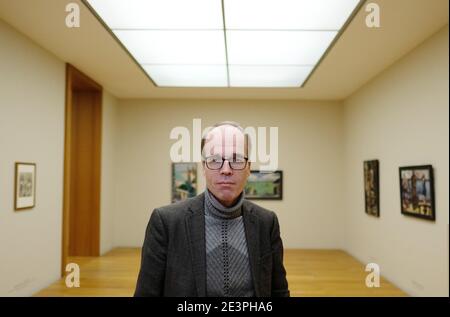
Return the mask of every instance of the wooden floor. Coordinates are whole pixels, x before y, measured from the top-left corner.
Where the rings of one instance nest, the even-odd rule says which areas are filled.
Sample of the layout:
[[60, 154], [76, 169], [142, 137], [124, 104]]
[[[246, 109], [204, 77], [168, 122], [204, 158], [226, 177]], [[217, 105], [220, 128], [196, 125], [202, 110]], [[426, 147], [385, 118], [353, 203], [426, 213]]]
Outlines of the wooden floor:
[[[379, 288], [366, 288], [365, 279], [367, 275], [362, 264], [346, 253], [338, 250], [285, 250], [285, 264], [291, 296], [408, 296], [382, 277]], [[140, 249], [128, 248], [118, 248], [101, 257], [72, 257], [69, 262], [74, 262], [80, 265], [80, 288], [66, 288], [64, 278], [35, 294], [35, 296], [133, 296], [135, 285], [140, 263]]]

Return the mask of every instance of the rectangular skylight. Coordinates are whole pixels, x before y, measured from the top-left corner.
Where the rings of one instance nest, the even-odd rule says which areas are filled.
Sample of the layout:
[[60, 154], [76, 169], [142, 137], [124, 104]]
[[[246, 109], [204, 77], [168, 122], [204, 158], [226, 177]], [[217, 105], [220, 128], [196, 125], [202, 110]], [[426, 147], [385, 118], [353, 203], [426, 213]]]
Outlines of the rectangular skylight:
[[336, 31], [325, 31], [321, 32], [309, 31], [293, 31], [289, 32], [271, 31], [227, 31], [228, 61], [230, 65], [237, 64], [245, 64], [250, 65], [254, 64], [261, 65], [315, 65], [328, 47], [337, 33]]
[[339, 30], [344, 24], [359, 2], [359, 0], [225, 0], [225, 8], [226, 26], [228, 30], [239, 29], [246, 29], [285, 30]]
[[314, 69], [359, 4], [361, 0], [84, 0], [107, 26], [154, 82], [157, 86], [166, 87], [301, 87]]
[[223, 31], [217, 30], [183, 31], [165, 30], [161, 31], [147, 30], [119, 30], [113, 32], [140, 64], [215, 64], [226, 65], [225, 44]]
[[312, 66], [240, 66], [230, 65], [229, 67], [230, 87], [299, 87], [308, 75], [312, 69]]
[[120, 29], [158, 29], [162, 30], [167, 29], [223, 29], [222, 12], [222, 7], [221, 0], [88, 0], [88, 2], [108, 26], [111, 30]]
[[158, 83], [159, 86], [164, 87], [228, 87], [227, 76], [227, 69], [226, 65], [143, 65], [148, 74], [151, 74], [154, 81]]

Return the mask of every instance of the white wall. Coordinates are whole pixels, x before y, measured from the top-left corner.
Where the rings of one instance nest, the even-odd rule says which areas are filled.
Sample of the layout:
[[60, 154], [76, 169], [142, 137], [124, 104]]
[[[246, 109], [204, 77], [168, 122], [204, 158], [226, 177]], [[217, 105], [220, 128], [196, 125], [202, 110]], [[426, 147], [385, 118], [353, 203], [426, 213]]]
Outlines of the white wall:
[[[153, 209], [170, 203], [170, 181], [171, 177], [170, 148], [175, 141], [169, 139], [170, 130], [177, 126], [186, 126], [192, 133], [192, 119], [202, 118], [202, 129], [222, 120], [238, 121], [244, 126], [279, 127], [279, 168], [284, 174], [283, 201], [258, 201], [259, 204], [275, 211], [279, 215], [282, 237], [287, 248], [341, 248], [342, 207], [341, 183], [343, 175], [341, 170], [343, 153], [342, 148], [342, 111], [337, 102], [257, 101], [225, 100], [124, 100], [120, 102], [119, 113], [116, 175], [117, 179], [117, 206], [114, 221], [114, 244], [118, 246], [134, 246], [139, 248], [142, 244], [146, 225]], [[201, 171], [199, 168], [200, 192], [205, 189]]]
[[[0, 220], [0, 296], [23, 296], [30, 295], [54, 282], [60, 278], [61, 262], [63, 172], [64, 157], [65, 75], [65, 63], [38, 46], [5, 23], [0, 19]], [[105, 90], [103, 94], [102, 157], [101, 223], [101, 253], [103, 254], [113, 248], [113, 241], [114, 177], [114, 161], [117, 99]], [[18, 212], [14, 212], [14, 165], [16, 161], [37, 163], [36, 207], [32, 209]]]
[[[374, 262], [380, 264], [381, 273], [398, 286], [412, 295], [421, 296], [437, 295], [449, 296], [449, 229], [448, 225], [449, 161], [449, 119], [448, 26], [442, 30], [366, 85], [345, 103], [345, 174], [346, 196], [345, 248], [350, 253], [365, 263]], [[398, 168], [402, 166], [433, 164], [435, 177], [436, 223], [401, 215]], [[378, 159], [380, 163], [380, 219], [368, 216], [364, 212], [363, 169], [363, 160]]]
[[[61, 249], [62, 197], [63, 171], [65, 81], [65, 65], [47, 52], [33, 44], [0, 20], [0, 240], [0, 296], [20, 296], [29, 295], [58, 279], [60, 275]], [[14, 212], [14, 165], [15, 161], [32, 162], [37, 163], [36, 205], [34, 209]]]

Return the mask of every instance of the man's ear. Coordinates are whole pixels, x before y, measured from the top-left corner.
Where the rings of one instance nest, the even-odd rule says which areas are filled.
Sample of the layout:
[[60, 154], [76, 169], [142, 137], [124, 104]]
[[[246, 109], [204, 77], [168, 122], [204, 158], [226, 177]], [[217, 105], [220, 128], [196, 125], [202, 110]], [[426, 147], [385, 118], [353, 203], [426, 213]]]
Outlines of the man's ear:
[[248, 176], [250, 175], [251, 167], [251, 163], [252, 162], [248, 161], [248, 169], [247, 167], [248, 174], [247, 172]]
[[202, 160], [201, 162], [202, 166], [202, 173], [204, 177], [205, 175], [205, 161]]

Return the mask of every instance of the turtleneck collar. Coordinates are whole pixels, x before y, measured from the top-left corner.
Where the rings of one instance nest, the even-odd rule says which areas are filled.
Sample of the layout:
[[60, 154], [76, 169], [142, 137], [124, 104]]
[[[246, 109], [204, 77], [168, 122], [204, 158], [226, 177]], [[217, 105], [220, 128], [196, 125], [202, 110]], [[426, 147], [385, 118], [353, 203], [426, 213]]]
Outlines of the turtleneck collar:
[[230, 207], [226, 207], [222, 205], [210, 191], [207, 188], [205, 191], [205, 203], [208, 211], [212, 213], [212, 214], [221, 218], [225, 218], [230, 219], [235, 218], [240, 216], [242, 212], [242, 206], [244, 199], [244, 192], [241, 193], [237, 199], [237, 201], [234, 205]]

